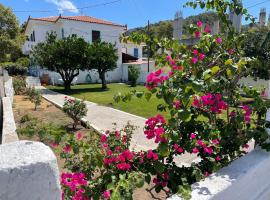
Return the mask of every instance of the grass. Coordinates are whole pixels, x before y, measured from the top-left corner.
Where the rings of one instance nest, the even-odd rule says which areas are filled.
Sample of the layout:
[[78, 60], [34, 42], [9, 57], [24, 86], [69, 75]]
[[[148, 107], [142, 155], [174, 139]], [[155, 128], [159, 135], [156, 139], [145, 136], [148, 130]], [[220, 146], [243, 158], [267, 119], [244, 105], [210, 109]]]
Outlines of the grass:
[[[113, 99], [114, 95], [120, 93], [124, 94], [129, 92], [133, 90], [142, 91], [146, 91], [146, 88], [143, 86], [131, 87], [125, 84], [113, 83], [115, 84], [108, 84], [108, 89], [106, 90], [101, 89], [101, 84], [87, 84], [72, 86], [72, 90], [66, 92], [63, 87], [59, 86], [48, 86], [48, 89], [61, 93], [92, 102], [102, 105], [111, 107], [133, 114], [143, 117], [148, 118], [157, 114], [156, 107], [160, 104], [164, 102], [162, 100], [158, 99], [154, 96], [148, 101], [144, 98], [139, 99], [135, 97], [129, 102], [125, 103], [125, 102], [116, 103]], [[164, 117], [168, 118], [170, 114], [166, 113], [162, 113]]]

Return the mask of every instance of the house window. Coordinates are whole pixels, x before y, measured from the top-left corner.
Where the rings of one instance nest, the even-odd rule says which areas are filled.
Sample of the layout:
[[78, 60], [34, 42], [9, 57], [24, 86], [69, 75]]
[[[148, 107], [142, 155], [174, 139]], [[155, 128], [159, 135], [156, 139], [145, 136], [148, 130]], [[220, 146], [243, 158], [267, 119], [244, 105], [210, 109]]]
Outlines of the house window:
[[92, 42], [97, 42], [101, 40], [100, 35], [100, 31], [94, 31], [93, 29], [92, 34]]
[[61, 32], [62, 30], [62, 39], [66, 38], [65, 37], [64, 29], [62, 28]]
[[138, 48], [134, 48], [134, 57], [138, 57], [137, 58], [139, 57], [139, 53]]
[[33, 31], [33, 40], [35, 43], [35, 31]]

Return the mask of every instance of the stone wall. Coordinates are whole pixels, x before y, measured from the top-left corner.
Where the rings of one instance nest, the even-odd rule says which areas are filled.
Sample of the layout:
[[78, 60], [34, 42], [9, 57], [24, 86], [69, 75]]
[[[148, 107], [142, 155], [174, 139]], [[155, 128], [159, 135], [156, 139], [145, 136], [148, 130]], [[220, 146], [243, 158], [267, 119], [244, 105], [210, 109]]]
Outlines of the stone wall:
[[[270, 165], [270, 153], [265, 151], [258, 148], [253, 151], [245, 156], [235, 161], [228, 166], [215, 173], [211, 175], [207, 178], [199, 182], [192, 185], [192, 200], [259, 200], [269, 200], [270, 196], [270, 171], [269, 173]], [[167, 200], [181, 200], [181, 198], [177, 196], [173, 196]]]
[[12, 106], [12, 101], [10, 97], [4, 97], [3, 99], [2, 97], [3, 113], [3, 122], [2, 139], [2, 144], [18, 141], [18, 137], [16, 131], [16, 126], [13, 113]]
[[0, 145], [0, 199], [3, 200], [61, 200], [61, 189], [59, 179], [59, 172], [57, 164], [57, 160], [51, 149], [45, 145], [39, 142], [19, 141], [20, 142], [9, 143], [11, 144]]

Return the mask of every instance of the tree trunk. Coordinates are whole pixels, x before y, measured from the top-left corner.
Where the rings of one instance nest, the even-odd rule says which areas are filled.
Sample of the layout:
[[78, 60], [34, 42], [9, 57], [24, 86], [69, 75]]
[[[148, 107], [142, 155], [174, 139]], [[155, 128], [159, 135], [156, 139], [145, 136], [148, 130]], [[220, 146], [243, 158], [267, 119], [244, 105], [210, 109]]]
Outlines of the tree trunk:
[[64, 81], [64, 84], [65, 90], [70, 90], [71, 88], [71, 82], [69, 81]]
[[102, 82], [102, 89], [107, 89], [107, 86], [105, 76], [105, 72], [101, 72], [100, 74], [100, 78]]

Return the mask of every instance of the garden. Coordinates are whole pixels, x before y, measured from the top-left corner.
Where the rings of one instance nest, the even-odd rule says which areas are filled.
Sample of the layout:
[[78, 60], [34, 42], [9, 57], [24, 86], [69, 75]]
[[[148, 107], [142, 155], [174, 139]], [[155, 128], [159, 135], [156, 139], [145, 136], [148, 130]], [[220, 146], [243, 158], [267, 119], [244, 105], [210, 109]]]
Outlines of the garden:
[[[111, 84], [107, 90], [103, 80], [102, 89], [97, 89], [97, 85], [90, 85], [74, 86], [71, 91], [61, 91], [61, 88], [53, 87], [49, 88], [77, 97], [124, 110], [135, 109], [131, 111], [147, 118], [142, 136], [157, 143], [157, 148], [139, 152], [130, 148], [130, 143], [135, 127], [129, 124], [121, 130], [107, 130], [101, 133], [97, 133], [85, 124], [81, 126], [80, 119], [86, 115], [87, 109], [86, 104], [80, 100], [66, 97], [62, 111], [40, 98], [40, 92], [32, 88], [26, 89], [22, 86], [24, 80], [19, 80], [20, 87], [14, 85], [15, 93], [21, 95], [15, 97], [14, 111], [20, 137], [41, 141], [51, 146], [58, 157], [61, 171], [62, 198], [69, 200], [108, 199], [117, 200], [166, 198], [176, 194], [187, 200], [191, 198], [191, 185], [205, 178], [239, 158], [247, 154], [250, 140], [255, 140], [254, 148], [258, 146], [268, 151], [270, 150], [269, 136], [266, 130], [270, 125], [266, 118], [267, 111], [270, 107], [269, 102], [262, 98], [262, 91], [238, 83], [240, 79], [252, 73], [252, 68], [256, 59], [244, 56], [242, 48], [245, 35], [238, 34], [227, 19], [227, 11], [246, 16], [246, 20], [254, 20], [238, 1], [208, 0], [190, 1], [187, 6], [215, 11], [222, 22], [222, 35], [211, 35], [211, 30], [200, 21], [190, 26], [190, 34], [201, 40], [198, 44], [190, 48], [173, 40], [163, 39], [158, 40], [142, 34], [132, 34], [121, 39], [126, 41], [151, 43], [153, 49], [159, 49], [156, 58], [159, 69], [149, 74], [144, 90], [140, 85], [132, 89], [127, 86], [119, 84]], [[175, 158], [184, 154], [191, 154], [197, 156], [200, 161], [187, 166], [177, 165]], [[172, 69], [165, 76], [162, 68], [166, 66]], [[70, 80], [66, 80], [65, 89], [70, 89]], [[251, 101], [243, 101], [243, 96], [253, 99]], [[135, 111], [138, 106], [146, 110]], [[70, 43], [77, 39], [72, 37]], [[115, 102], [112, 102], [112, 95]]]

